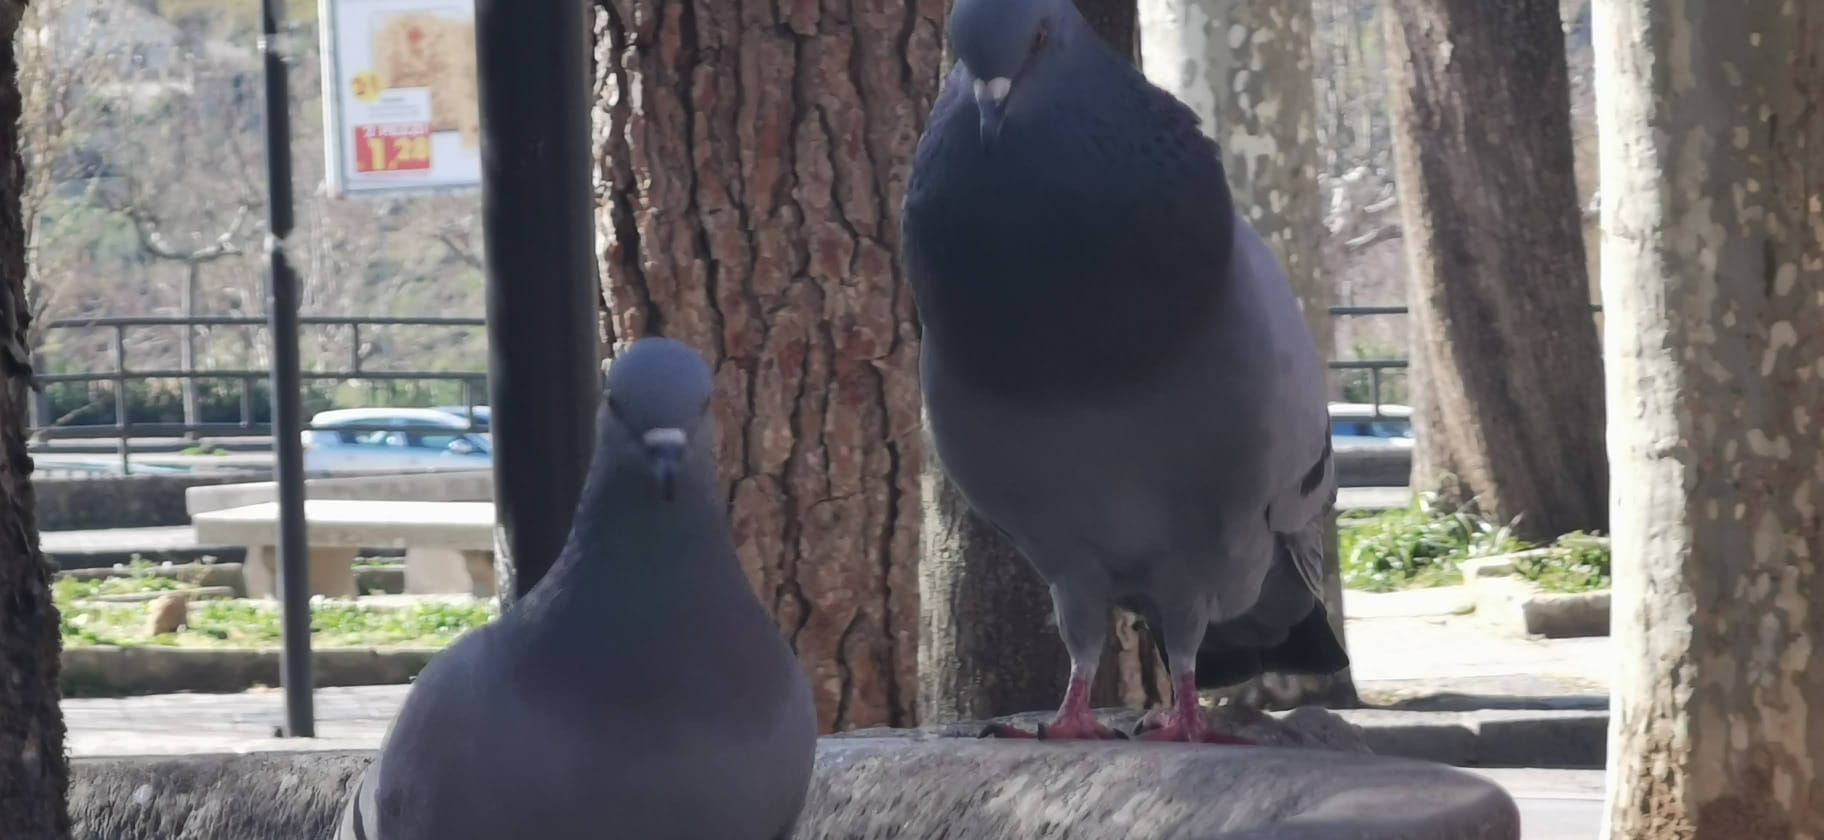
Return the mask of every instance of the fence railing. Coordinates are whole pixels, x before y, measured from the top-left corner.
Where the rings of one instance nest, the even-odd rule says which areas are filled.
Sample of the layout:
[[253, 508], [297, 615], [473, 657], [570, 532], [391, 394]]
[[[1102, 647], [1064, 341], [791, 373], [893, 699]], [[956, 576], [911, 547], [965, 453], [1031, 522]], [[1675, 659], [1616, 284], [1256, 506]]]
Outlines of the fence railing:
[[[1331, 359], [1328, 363], [1329, 368], [1334, 371], [1362, 373], [1366, 375], [1369, 393], [1366, 402], [1372, 405], [1372, 412], [1375, 419], [1383, 419], [1382, 408], [1388, 402], [1382, 398], [1386, 376], [1395, 371], [1405, 371], [1410, 367], [1406, 359], [1357, 359], [1353, 360]], [[1387, 316], [1404, 316], [1410, 314], [1406, 306], [1333, 306], [1328, 310], [1333, 319], [1346, 318]], [[1602, 312], [1601, 304], [1591, 304], [1590, 311], [1593, 316]]]
[[[198, 368], [138, 369], [129, 365], [128, 332], [137, 329], [195, 329], [213, 327], [267, 327], [264, 317], [213, 317], [129, 316], [62, 319], [45, 324], [46, 331], [112, 330], [112, 370], [38, 375], [41, 384], [107, 382], [113, 385], [114, 419], [109, 423], [62, 423], [48, 416], [48, 403], [42, 393], [33, 400], [28, 424], [33, 446], [41, 448], [56, 440], [82, 439], [113, 440], [122, 472], [130, 470], [133, 438], [192, 437], [222, 438], [271, 436], [271, 423], [258, 420], [257, 388], [269, 380], [267, 370]], [[362, 331], [385, 327], [484, 328], [484, 318], [451, 317], [304, 316], [299, 320], [302, 327], [341, 327], [349, 331], [347, 368], [303, 371], [304, 381], [458, 383], [464, 408], [486, 402], [485, 372], [375, 369], [364, 365]], [[183, 422], [135, 422], [131, 415], [130, 385], [175, 380], [180, 382], [237, 381], [240, 407], [233, 422], [204, 422], [192, 417]], [[1409, 368], [1406, 359], [1331, 359], [1327, 365], [1346, 379], [1366, 376], [1368, 396], [1375, 418], [1381, 418], [1387, 377]], [[1406, 306], [1333, 306], [1329, 312], [1335, 319], [1400, 316], [1409, 314]], [[402, 425], [338, 426], [343, 429], [403, 431]]]
[[[107, 423], [71, 423], [52, 416], [48, 396], [42, 389], [30, 402], [27, 430], [34, 449], [44, 450], [55, 440], [113, 439], [121, 471], [130, 473], [134, 438], [224, 438], [271, 436], [271, 422], [259, 418], [264, 401], [256, 395], [269, 382], [270, 372], [258, 369], [216, 369], [194, 366], [171, 368], [136, 368], [131, 365], [128, 336], [132, 330], [158, 329], [191, 331], [213, 327], [267, 327], [267, 319], [254, 317], [206, 316], [114, 316], [53, 320], [44, 325], [47, 337], [53, 333], [104, 330], [111, 333], [111, 370], [38, 374], [37, 379], [44, 390], [61, 383], [111, 383], [114, 419]], [[487, 322], [478, 317], [302, 316], [300, 327], [346, 328], [348, 335], [347, 367], [301, 371], [304, 382], [382, 382], [455, 383], [464, 410], [486, 402], [486, 372], [374, 368], [363, 357], [363, 331], [387, 327], [480, 328]], [[232, 422], [205, 422], [195, 415], [195, 403], [187, 403], [184, 422], [134, 420], [130, 396], [132, 386], [156, 381], [181, 383], [236, 382], [239, 401], [237, 416]], [[405, 431], [405, 425], [383, 424], [337, 425], [348, 431]], [[472, 414], [461, 418], [470, 430], [476, 429]], [[47, 368], [40, 358], [39, 370]]]

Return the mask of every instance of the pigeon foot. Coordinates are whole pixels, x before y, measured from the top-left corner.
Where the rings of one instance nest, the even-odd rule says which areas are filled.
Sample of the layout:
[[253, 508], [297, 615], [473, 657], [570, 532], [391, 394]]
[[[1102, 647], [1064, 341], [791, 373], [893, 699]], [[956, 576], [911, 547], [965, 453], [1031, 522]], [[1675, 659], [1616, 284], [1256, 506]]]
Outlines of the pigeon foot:
[[1079, 716], [1068, 716], [1061, 715], [1049, 724], [1040, 724], [1036, 732], [1030, 732], [1008, 724], [992, 724], [984, 728], [981, 738], [1035, 739], [1040, 740], [1128, 740], [1127, 734], [1103, 725], [1091, 714], [1086, 713]]
[[1068, 686], [1064, 702], [1051, 724], [1041, 724], [1035, 734], [1007, 724], [991, 724], [977, 737], [1050, 740], [1127, 740], [1127, 735], [1101, 724], [1089, 707], [1087, 678], [1074, 674]]
[[1208, 726], [1202, 715], [1198, 714], [1189, 718], [1179, 717], [1162, 727], [1148, 731], [1140, 736], [1140, 740], [1148, 742], [1176, 742], [1252, 746], [1257, 744], [1249, 740], [1218, 732]]
[[1178, 679], [1173, 705], [1156, 709], [1148, 713], [1134, 728], [1141, 741], [1156, 742], [1179, 742], [1255, 746], [1255, 742], [1216, 731], [1209, 726], [1207, 717], [1198, 703], [1193, 674], [1187, 673]]

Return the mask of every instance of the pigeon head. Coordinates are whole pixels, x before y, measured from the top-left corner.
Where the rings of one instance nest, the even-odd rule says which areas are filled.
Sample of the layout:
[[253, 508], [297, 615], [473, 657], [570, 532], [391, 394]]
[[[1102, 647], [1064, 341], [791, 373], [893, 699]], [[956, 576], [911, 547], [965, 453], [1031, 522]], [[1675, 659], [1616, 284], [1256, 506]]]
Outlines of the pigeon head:
[[693, 451], [704, 451], [713, 432], [708, 410], [714, 384], [709, 366], [692, 347], [671, 339], [650, 336], [636, 341], [605, 365], [605, 434], [617, 453], [623, 467], [638, 467], [649, 475], [662, 500], [673, 499], [675, 483]]
[[1070, 46], [1089, 30], [1071, 0], [955, 0], [948, 24], [950, 42], [973, 81], [973, 92], [980, 117], [981, 140], [986, 148], [996, 144], [1011, 111], [1020, 111], [1020, 101], [1032, 88], [1043, 88], [1044, 75], [1063, 61]]

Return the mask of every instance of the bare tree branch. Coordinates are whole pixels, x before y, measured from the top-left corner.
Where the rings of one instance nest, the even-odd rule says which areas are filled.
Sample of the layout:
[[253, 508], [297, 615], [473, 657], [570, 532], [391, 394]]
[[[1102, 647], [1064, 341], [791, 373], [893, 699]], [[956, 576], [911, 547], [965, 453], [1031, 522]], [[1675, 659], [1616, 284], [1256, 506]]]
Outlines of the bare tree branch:
[[459, 227], [457, 223], [449, 223], [434, 232], [433, 237], [443, 244], [453, 256], [465, 264], [479, 270], [485, 270], [484, 261], [475, 251], [470, 242], [465, 226]]
[[243, 202], [237, 209], [234, 218], [212, 244], [199, 248], [184, 250], [172, 246], [160, 232], [157, 217], [140, 205], [125, 205], [115, 210], [132, 221], [143, 251], [156, 258], [194, 264], [205, 264], [225, 257], [241, 255], [244, 251], [236, 240], [242, 233], [242, 227], [250, 218], [252, 206]]
[[1344, 241], [1344, 248], [1351, 251], [1360, 251], [1384, 241], [1402, 238], [1403, 232], [1401, 226], [1397, 224], [1383, 224], [1367, 232]]

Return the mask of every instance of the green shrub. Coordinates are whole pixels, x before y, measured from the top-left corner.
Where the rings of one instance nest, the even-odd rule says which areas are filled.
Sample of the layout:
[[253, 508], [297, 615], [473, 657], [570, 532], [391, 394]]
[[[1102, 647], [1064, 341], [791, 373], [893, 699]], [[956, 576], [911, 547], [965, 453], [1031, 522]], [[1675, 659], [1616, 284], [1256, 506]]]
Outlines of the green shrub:
[[1560, 536], [1543, 554], [1519, 558], [1515, 564], [1515, 573], [1534, 582], [1543, 590], [1555, 592], [1584, 592], [1610, 588], [1612, 582], [1611, 553], [1608, 543], [1598, 536], [1576, 531]]
[[1367, 515], [1349, 515], [1340, 520], [1339, 547], [1344, 583], [1347, 588], [1379, 592], [1408, 588], [1447, 585], [1461, 582], [1460, 564], [1464, 559], [1515, 552], [1529, 547], [1511, 534], [1510, 526], [1497, 524], [1482, 517], [1471, 508], [1449, 511], [1439, 508], [1434, 494], [1422, 494], [1412, 508]]

